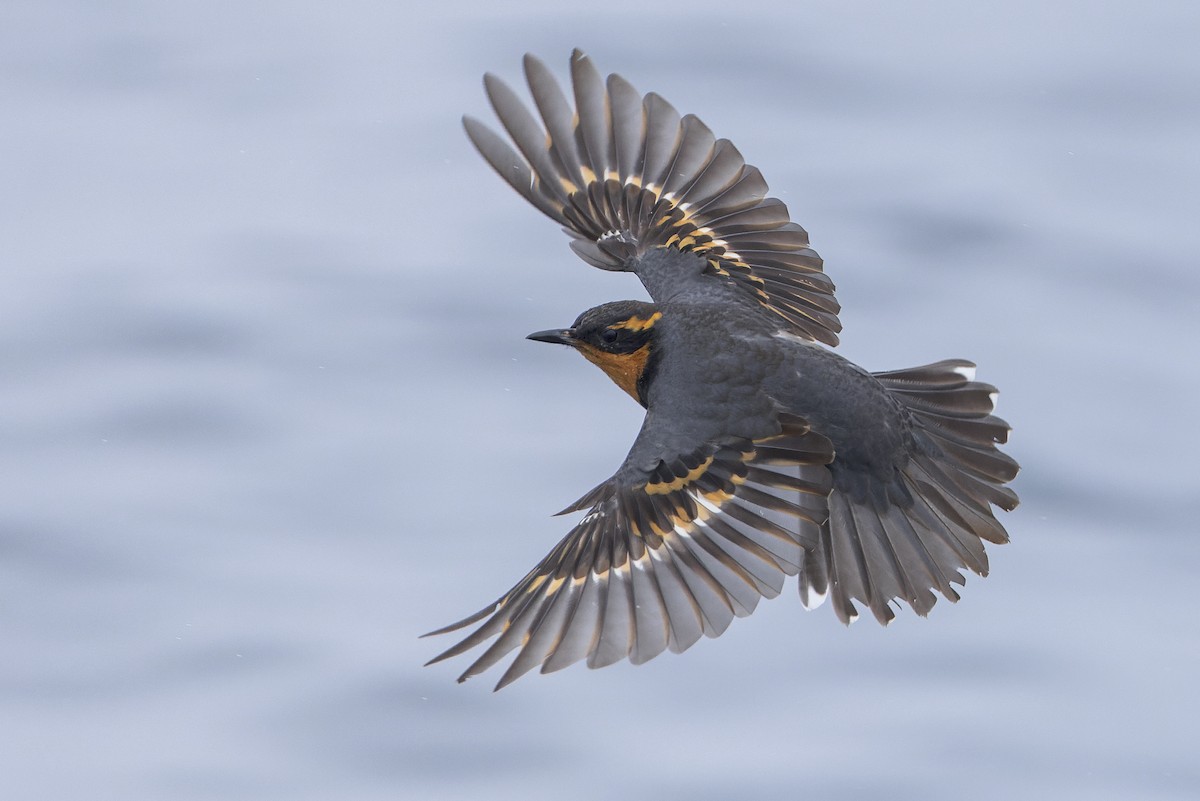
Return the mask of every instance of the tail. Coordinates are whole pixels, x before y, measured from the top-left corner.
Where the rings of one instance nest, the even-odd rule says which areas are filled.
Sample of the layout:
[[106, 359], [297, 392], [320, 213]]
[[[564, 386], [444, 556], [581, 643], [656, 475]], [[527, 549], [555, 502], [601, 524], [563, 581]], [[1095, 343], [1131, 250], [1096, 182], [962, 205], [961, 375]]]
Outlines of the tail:
[[996, 447], [1006, 442], [1010, 426], [992, 413], [996, 388], [974, 380], [974, 364], [964, 360], [948, 360], [920, 367], [872, 374], [910, 414], [913, 435], [910, 452], [885, 490], [860, 499], [835, 489], [829, 498], [830, 516], [822, 529], [819, 549], [807, 554], [800, 578], [801, 597], [808, 608], [831, 596], [836, 615], [847, 624], [859, 615], [853, 601], [864, 602], [883, 625], [894, 617], [891, 600], [904, 601], [924, 617], [936, 602], [935, 590], [952, 602], [960, 597], [952, 585], [965, 583], [961, 567], [986, 577], [989, 565], [983, 542], [1004, 544], [1009, 536], [993, 514], [992, 505], [1011, 511], [1019, 504], [1016, 494], [1005, 485], [1017, 475], [1019, 465]]

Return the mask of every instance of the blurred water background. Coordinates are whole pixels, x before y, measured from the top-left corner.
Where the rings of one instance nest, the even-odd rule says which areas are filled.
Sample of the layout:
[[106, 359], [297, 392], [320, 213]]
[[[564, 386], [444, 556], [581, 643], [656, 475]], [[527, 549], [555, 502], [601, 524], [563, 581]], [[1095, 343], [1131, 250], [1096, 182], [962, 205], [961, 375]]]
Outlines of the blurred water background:
[[[0, 20], [0, 794], [7, 799], [727, 799], [1191, 799], [1200, 797], [1200, 631], [1196, 625], [1200, 291], [1200, 12], [1194, 3], [983, 3], [518, 3], [4, 3]], [[968, 356], [1001, 391], [999, 413], [1012, 422], [1023, 506], [1005, 519], [1014, 543], [991, 551], [993, 572], [923, 621], [906, 612], [887, 631], [865, 621], [845, 630], [827, 608], [806, 614], [790, 589], [718, 639], [643, 666], [531, 676], [493, 696], [494, 675], [456, 686], [464, 661], [421, 668], [445, 643], [416, 637], [491, 602], [539, 559], [570, 522], [549, 516], [619, 465], [640, 423], [640, 410], [581, 358], [522, 338], [604, 300], [643, 296], [635, 278], [594, 271], [572, 256], [562, 235], [491, 173], [460, 132], [460, 113], [491, 118], [478, 79], [489, 69], [519, 84], [521, 54], [534, 51], [563, 74], [573, 46], [732, 138], [811, 234], [844, 303], [844, 354], [875, 370]]]

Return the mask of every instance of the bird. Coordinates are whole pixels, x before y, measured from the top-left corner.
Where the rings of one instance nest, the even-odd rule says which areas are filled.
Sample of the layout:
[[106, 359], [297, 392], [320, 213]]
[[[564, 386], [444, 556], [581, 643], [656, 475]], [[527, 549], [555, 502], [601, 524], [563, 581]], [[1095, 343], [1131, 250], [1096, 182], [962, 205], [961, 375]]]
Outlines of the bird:
[[992, 508], [1012, 511], [1019, 501], [1009, 484], [1020, 466], [997, 446], [1006, 443], [1011, 426], [993, 414], [996, 387], [975, 380], [975, 364], [962, 358], [873, 374], [835, 353], [841, 326], [833, 285], [803, 229], [734, 145], [654, 93], [642, 95], [619, 74], [603, 78], [589, 57], [576, 49], [570, 57], [571, 104], [546, 64], [529, 54], [523, 62], [533, 110], [504, 81], [489, 72], [483, 86], [507, 139], [470, 115], [462, 118], [466, 134], [483, 158], [518, 194], [567, 232], [573, 252], [593, 267], [636, 274], [652, 300], [607, 302], [581, 313], [570, 326], [531, 333], [528, 339], [571, 347], [598, 367], [645, 410], [644, 421], [626, 458], [613, 475], [559, 513], [584, 515], [547, 556], [491, 605], [426, 637], [475, 628], [427, 665], [483, 648], [457, 680], [463, 682], [514, 655], [495, 687], [496, 691], [537, 667], [544, 674], [584, 660], [593, 669], [627, 660], [639, 665], [667, 650], [681, 653], [704, 637], [716, 637], [796, 576], [802, 605], [811, 609], [828, 599], [838, 619], [849, 625], [864, 607], [885, 626], [903, 603], [924, 618], [940, 595], [954, 603], [966, 570], [986, 577], [989, 563], [984, 543], [1003, 544], [1010, 538]]

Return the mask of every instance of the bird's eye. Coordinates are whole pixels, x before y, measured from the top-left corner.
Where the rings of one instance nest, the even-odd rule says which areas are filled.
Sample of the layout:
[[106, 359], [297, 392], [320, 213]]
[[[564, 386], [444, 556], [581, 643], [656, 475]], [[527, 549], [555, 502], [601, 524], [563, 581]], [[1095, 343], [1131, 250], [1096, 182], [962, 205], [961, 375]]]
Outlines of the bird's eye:
[[617, 340], [618, 336], [618, 331], [607, 327], [601, 334], [601, 338], [604, 343], [611, 344]]

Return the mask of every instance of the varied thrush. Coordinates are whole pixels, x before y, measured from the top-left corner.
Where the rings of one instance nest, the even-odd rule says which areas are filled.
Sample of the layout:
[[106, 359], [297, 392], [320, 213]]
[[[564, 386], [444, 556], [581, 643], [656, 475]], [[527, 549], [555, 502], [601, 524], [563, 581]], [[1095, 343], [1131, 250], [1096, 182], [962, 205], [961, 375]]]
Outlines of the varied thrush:
[[536, 667], [547, 673], [584, 659], [593, 669], [628, 658], [636, 664], [723, 633], [734, 617], [751, 614], [760, 598], [778, 596], [787, 575], [797, 575], [802, 602], [810, 609], [829, 597], [840, 621], [854, 621], [859, 601], [884, 625], [894, 617], [893, 602], [904, 602], [924, 617], [940, 595], [956, 602], [962, 567], [986, 576], [988, 561], [983, 542], [1002, 544], [1009, 538], [990, 507], [1013, 510], [1019, 499], [1006, 485], [1019, 472], [1017, 462], [997, 449], [1011, 428], [992, 413], [995, 387], [974, 380], [974, 364], [960, 359], [872, 374], [825, 348], [838, 343], [840, 305], [806, 234], [735, 147], [692, 115], [682, 116], [658, 94], [641, 95], [619, 75], [602, 78], [588, 58], [576, 50], [571, 57], [574, 110], [541, 60], [526, 55], [525, 72], [540, 122], [505, 83], [489, 73], [484, 80], [487, 96], [515, 148], [476, 119], [464, 117], [465, 131], [482, 156], [523, 197], [565, 229], [578, 256], [601, 269], [636, 273], [654, 302], [609, 302], [582, 313], [570, 327], [533, 333], [529, 339], [571, 346], [646, 409], [645, 421], [625, 461], [612, 476], [561, 512], [587, 512], [577, 526], [526, 576], [489, 607], [432, 635], [480, 625], [431, 664], [494, 640], [458, 679], [472, 677], [517, 651], [496, 690]]

